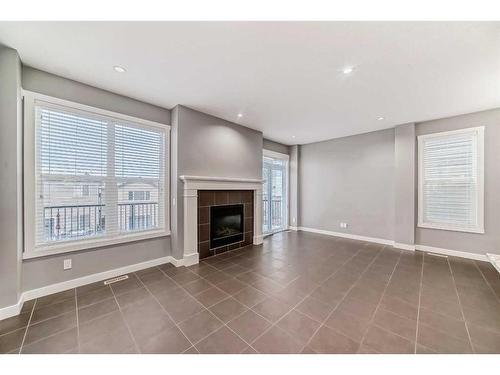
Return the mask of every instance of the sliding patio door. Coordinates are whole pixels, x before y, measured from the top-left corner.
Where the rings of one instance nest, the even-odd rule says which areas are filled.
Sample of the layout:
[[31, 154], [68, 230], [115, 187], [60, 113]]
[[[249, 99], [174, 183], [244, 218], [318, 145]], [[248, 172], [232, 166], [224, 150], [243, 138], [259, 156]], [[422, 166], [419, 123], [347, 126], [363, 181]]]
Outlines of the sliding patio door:
[[263, 160], [263, 233], [268, 234], [273, 233], [287, 229], [288, 225], [288, 169], [288, 155], [273, 152], [265, 150]]

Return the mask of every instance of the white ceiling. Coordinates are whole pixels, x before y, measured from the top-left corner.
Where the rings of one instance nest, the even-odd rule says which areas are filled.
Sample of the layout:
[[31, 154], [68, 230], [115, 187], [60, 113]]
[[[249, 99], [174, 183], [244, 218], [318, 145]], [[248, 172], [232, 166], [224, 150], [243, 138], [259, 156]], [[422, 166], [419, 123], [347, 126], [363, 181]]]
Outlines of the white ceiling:
[[[18, 50], [24, 64], [62, 76], [168, 108], [181, 104], [263, 131], [265, 137], [287, 144], [300, 144], [377, 130], [408, 122], [427, 120], [492, 108], [500, 106], [500, 23], [485, 22], [225, 22], [0, 22], [0, 42]], [[114, 64], [127, 68], [127, 73], [119, 74], [113, 70]], [[355, 66], [352, 74], [344, 75], [341, 70], [346, 66]]]

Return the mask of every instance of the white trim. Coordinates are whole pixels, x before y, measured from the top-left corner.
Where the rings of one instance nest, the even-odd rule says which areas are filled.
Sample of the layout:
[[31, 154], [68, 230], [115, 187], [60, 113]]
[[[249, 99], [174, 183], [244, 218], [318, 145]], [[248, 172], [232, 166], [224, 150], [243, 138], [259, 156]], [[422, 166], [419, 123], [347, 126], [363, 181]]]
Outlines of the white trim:
[[[23, 173], [24, 179], [24, 226], [24, 244], [23, 259], [30, 259], [52, 255], [102, 247], [112, 245], [149, 239], [170, 236], [170, 135], [170, 125], [155, 122], [102, 109], [26, 90], [22, 90], [24, 105], [23, 111], [24, 147]], [[35, 245], [36, 225], [36, 187], [35, 176], [36, 172], [35, 137], [36, 126], [34, 117], [35, 101], [41, 101], [44, 105], [56, 107], [61, 106], [78, 111], [83, 111], [102, 116], [108, 117], [164, 130], [164, 157], [167, 159], [164, 164], [163, 198], [158, 199], [160, 214], [163, 218], [164, 228], [147, 231], [140, 231], [128, 233], [118, 233], [111, 236], [106, 236], [77, 240], [60, 241], [39, 246]], [[33, 145], [33, 147], [26, 147], [26, 145]]]
[[39, 288], [26, 291], [21, 294], [18, 302], [14, 305], [5, 307], [0, 309], [0, 320], [15, 316], [19, 314], [22, 308], [24, 302], [37, 298], [96, 282], [102, 281], [125, 274], [156, 266], [167, 263], [171, 263], [177, 267], [185, 265], [188, 265], [186, 259], [176, 259], [171, 256], [166, 256], [139, 263], [134, 264], [114, 269], [77, 278], [46, 286]]
[[163, 237], [167, 237], [171, 234], [169, 231], [162, 230], [158, 231], [141, 232], [130, 234], [123, 234], [117, 237], [112, 238], [108, 237], [91, 239], [79, 241], [63, 241], [54, 244], [36, 248], [36, 250], [31, 251], [27, 248], [23, 253], [23, 259], [30, 259], [43, 257], [51, 255], [73, 252], [82, 250], [93, 249], [113, 245]]
[[263, 149], [263, 155], [268, 157], [280, 159], [288, 161], [290, 156], [287, 154], [282, 153], [265, 149]]
[[435, 253], [439, 254], [470, 259], [484, 261], [488, 261], [487, 255], [468, 252], [446, 249], [422, 245], [413, 245], [396, 243], [391, 240], [370, 237], [345, 233], [302, 227], [298, 227], [298, 230], [332, 236], [345, 238], [369, 242], [380, 244], [393, 246], [396, 248], [404, 250], [416, 250]]
[[184, 183], [182, 196], [183, 196], [184, 223], [183, 244], [183, 251], [184, 257], [189, 264], [195, 264], [199, 262], [198, 247], [198, 204], [197, 200], [198, 194], [198, 190], [253, 190], [253, 197], [254, 201], [253, 208], [254, 227], [253, 231], [254, 235], [253, 240], [253, 244], [257, 245], [262, 243], [262, 180], [257, 179], [220, 177], [183, 175], [178, 178]]
[[[290, 198], [290, 161], [289, 163], [290, 155], [282, 153], [265, 149], [263, 149], [263, 156], [284, 161], [285, 177], [285, 182], [284, 191], [285, 195], [283, 215], [283, 226], [280, 228], [266, 232], [265, 235], [277, 233], [281, 231], [286, 230], [289, 226], [289, 220]], [[265, 168], [266, 163], [263, 161], [263, 168]], [[268, 185], [270, 190], [271, 188], [270, 183]], [[280, 167], [276, 167], [277, 170]]]
[[377, 238], [358, 235], [346, 233], [330, 231], [304, 227], [298, 227], [299, 230], [308, 232], [322, 234], [332, 236], [345, 238], [363, 241], [371, 242], [386, 245], [393, 245], [394, 241], [386, 239]]
[[300, 230], [299, 229], [299, 227], [293, 226], [289, 226], [289, 230], [296, 231]]
[[416, 245], [414, 244], [407, 244], [394, 242], [393, 246], [396, 248], [404, 250], [415, 251], [416, 249]]
[[[417, 184], [418, 194], [418, 221], [417, 226], [421, 228], [455, 231], [461, 232], [485, 234], [484, 225], [484, 125], [478, 127], [474, 127], [449, 131], [421, 135], [417, 137], [418, 143], [418, 180]], [[477, 134], [477, 160], [478, 186], [477, 209], [477, 227], [470, 228], [448, 224], [425, 223], [423, 220], [423, 151], [422, 143], [426, 139], [466, 133], [471, 133], [475, 131]]]
[[0, 321], [20, 314], [22, 307], [24, 303], [24, 296], [22, 293], [17, 303], [13, 305], [2, 308], [0, 308]]
[[45, 102], [47, 104], [54, 104], [92, 113], [98, 115], [110, 117], [121, 120], [133, 122], [164, 129], [170, 129], [171, 125], [156, 122], [132, 116], [87, 105], [39, 93], [23, 89], [21, 92], [23, 98], [29, 97], [33, 100], [37, 100]]
[[182, 265], [187, 267], [199, 263], [199, 254], [197, 253], [194, 253], [185, 255], [184, 256], [182, 264]]
[[259, 245], [263, 243], [263, 241], [264, 235], [262, 234], [260, 235], [255, 235], [253, 238], [253, 244], [255, 245]]
[[[264, 181], [260, 179], [237, 178], [221, 177], [203, 176], [185, 175], [181, 175], [179, 178], [185, 183], [194, 184], [192, 183], [211, 182], [235, 182], [260, 184]], [[240, 189], [239, 187], [236, 189]]]
[[500, 255], [496, 254], [486, 253], [487, 257], [491, 263], [500, 274]]
[[487, 255], [468, 252], [454, 250], [435, 247], [416, 244], [416, 250], [427, 252], [435, 253], [444, 255], [464, 258], [483, 261], [487, 261]]

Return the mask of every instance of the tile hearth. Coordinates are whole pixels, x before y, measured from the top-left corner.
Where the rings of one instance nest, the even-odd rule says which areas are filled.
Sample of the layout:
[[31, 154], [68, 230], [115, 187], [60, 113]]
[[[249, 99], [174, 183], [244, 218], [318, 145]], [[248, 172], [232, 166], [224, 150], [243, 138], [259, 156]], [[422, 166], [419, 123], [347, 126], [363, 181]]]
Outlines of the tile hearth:
[[129, 279], [107, 286], [100, 282], [26, 302], [20, 315], [0, 322], [0, 353], [346, 353], [500, 353], [500, 277], [491, 264], [467, 259], [437, 257], [419, 252], [402, 251], [386, 246], [301, 232], [288, 232], [268, 237], [261, 246], [249, 246], [208, 258], [199, 264], [187, 268], [164, 265], [129, 274]]

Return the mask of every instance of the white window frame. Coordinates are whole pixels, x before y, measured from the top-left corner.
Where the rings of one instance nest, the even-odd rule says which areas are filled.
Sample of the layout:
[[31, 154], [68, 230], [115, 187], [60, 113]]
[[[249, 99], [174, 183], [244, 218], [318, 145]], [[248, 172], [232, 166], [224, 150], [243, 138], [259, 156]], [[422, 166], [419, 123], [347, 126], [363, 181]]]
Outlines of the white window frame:
[[286, 173], [285, 188], [286, 200], [284, 218], [284, 224], [283, 229], [267, 232], [263, 235], [266, 236], [282, 231], [289, 229], [289, 206], [290, 198], [289, 194], [290, 176], [290, 169], [289, 164], [290, 155], [266, 149], [263, 149], [263, 155], [272, 158], [279, 159], [285, 161], [286, 165], [285, 164]]
[[[113, 245], [135, 241], [168, 236], [170, 235], [170, 191], [169, 187], [170, 175], [170, 125], [155, 122], [77, 103], [29, 91], [23, 89], [23, 131], [24, 147], [23, 154], [24, 160], [23, 164], [24, 168], [23, 174], [24, 182], [24, 246], [23, 259], [28, 259]], [[36, 246], [36, 153], [35, 148], [36, 136], [35, 101], [42, 101], [46, 103], [67, 107], [71, 109], [83, 111], [157, 128], [165, 130], [165, 146], [166, 154], [164, 180], [164, 218], [165, 228], [126, 234], [118, 234], [113, 237], [84, 239], [67, 241], [40, 246]]]
[[[484, 234], [484, 226], [484, 125], [478, 127], [474, 127], [450, 131], [421, 135], [417, 137], [418, 141], [418, 227], [423, 228], [445, 230], [462, 232]], [[466, 227], [449, 224], [440, 224], [424, 222], [423, 215], [423, 182], [423, 144], [424, 140], [432, 138], [444, 137], [459, 134], [477, 132], [477, 165], [478, 177], [477, 214], [477, 227]]]

